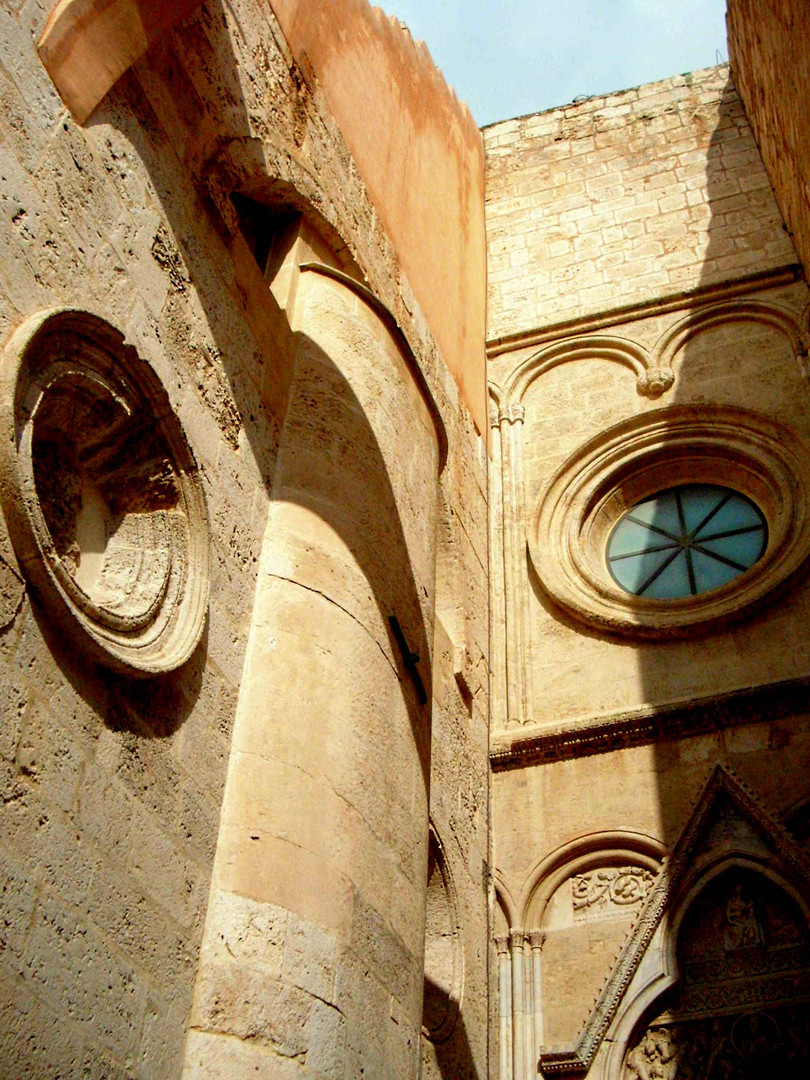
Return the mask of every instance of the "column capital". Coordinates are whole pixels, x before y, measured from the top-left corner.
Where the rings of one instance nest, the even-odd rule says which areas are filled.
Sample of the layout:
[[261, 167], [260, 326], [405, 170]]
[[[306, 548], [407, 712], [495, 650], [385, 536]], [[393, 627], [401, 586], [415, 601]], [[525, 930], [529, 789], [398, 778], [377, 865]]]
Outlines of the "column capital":
[[534, 930], [526, 933], [526, 938], [533, 952], [534, 951], [540, 951], [544, 944], [547, 936], [545, 931], [541, 930]]
[[493, 935], [496, 951], [499, 956], [507, 954], [509, 950], [509, 934]]
[[509, 937], [510, 947], [513, 951], [518, 950], [522, 951], [526, 939], [525, 931], [521, 929], [514, 929], [509, 932]]
[[501, 426], [505, 423], [522, 423], [525, 417], [525, 407], [519, 403], [514, 402], [505, 406], [501, 406], [499, 413], [499, 419]]

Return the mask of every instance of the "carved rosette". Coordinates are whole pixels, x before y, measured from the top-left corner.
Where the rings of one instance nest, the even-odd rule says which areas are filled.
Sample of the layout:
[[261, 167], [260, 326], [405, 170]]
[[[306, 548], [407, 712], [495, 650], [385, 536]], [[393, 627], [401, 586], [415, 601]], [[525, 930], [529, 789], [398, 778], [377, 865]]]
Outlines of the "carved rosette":
[[205, 501], [195, 461], [164, 389], [152, 370], [107, 322], [91, 314], [71, 309], [42, 312], [22, 324], [5, 348], [1, 376], [0, 423], [5, 434], [0, 462], [0, 497], [20, 565], [60, 630], [83, 645], [97, 661], [125, 673], [146, 676], [174, 670], [186, 661], [200, 640], [206, 616], [209, 584], [209, 537]]

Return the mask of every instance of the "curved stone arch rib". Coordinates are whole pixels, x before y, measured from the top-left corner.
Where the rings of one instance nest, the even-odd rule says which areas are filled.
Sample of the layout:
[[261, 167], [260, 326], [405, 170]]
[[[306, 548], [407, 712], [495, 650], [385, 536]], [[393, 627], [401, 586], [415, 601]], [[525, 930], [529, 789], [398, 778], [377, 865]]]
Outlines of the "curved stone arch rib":
[[755, 322], [778, 331], [787, 338], [795, 355], [805, 355], [807, 351], [807, 337], [791, 312], [780, 306], [753, 300], [734, 300], [713, 305], [690, 312], [667, 330], [652, 348], [653, 366], [670, 372], [676, 356], [690, 341], [704, 331], [735, 322]]
[[339, 282], [361, 299], [379, 318], [397, 344], [414, 381], [420, 390], [434, 424], [439, 452], [439, 474], [443, 471], [447, 459], [448, 445], [446, 429], [440, 412], [405, 335], [394, 316], [382, 301], [365, 285], [342, 271], [319, 262], [307, 262], [300, 265], [301, 272], [309, 271], [321, 274]]
[[598, 865], [634, 862], [656, 874], [659, 870], [666, 853], [665, 845], [649, 835], [631, 830], [617, 830], [589, 833], [566, 842], [536, 863], [522, 887], [518, 902], [521, 925], [541, 928], [545, 909], [553, 894], [568, 877]]
[[495, 896], [495, 902], [500, 908], [505, 917], [509, 931], [519, 929], [521, 925], [518, 904], [501, 871], [496, 869], [493, 875], [493, 880]]
[[[792, 878], [800, 890], [810, 891], [810, 860], [789, 834], [725, 766], [717, 766], [710, 776], [681, 835], [671, 856], [665, 860], [658, 879], [650, 893], [575, 1045], [563, 1050], [540, 1054], [539, 1064], [542, 1072], [546, 1076], [584, 1072], [588, 1070], [617, 1015], [619, 1006], [638, 970], [642, 959], [665, 918], [694, 877], [690, 869], [694, 863], [700, 841], [707, 836], [711, 813], [724, 796], [739, 815], [767, 838], [780, 863], [785, 878]], [[718, 866], [732, 851], [718, 851], [715, 859]]]
[[497, 426], [499, 410], [503, 401], [503, 392], [498, 384], [490, 381], [487, 388], [488, 392], [490, 411], [490, 422], [493, 427]]
[[38, 44], [39, 55], [60, 96], [77, 123], [83, 124], [115, 83], [146, 50], [176, 23], [190, 15], [200, 4], [200, 0], [112, 0], [61, 0], [55, 6]]
[[639, 345], [629, 340], [611, 336], [590, 336], [555, 343], [542, 349], [528, 358], [512, 373], [503, 390], [502, 408], [522, 403], [525, 394], [534, 381], [553, 368], [571, 361], [591, 359], [602, 359], [615, 362], [629, 369], [635, 374], [639, 391], [646, 393], [660, 393], [665, 387], [658, 390], [648, 389], [653, 372], [647, 352]]
[[292, 155], [288, 147], [268, 135], [260, 139], [254, 136], [235, 136], [219, 140], [216, 149], [200, 164], [200, 175], [208, 195], [228, 233], [232, 235], [238, 231], [238, 216], [231, 199], [232, 194], [244, 195], [258, 202], [298, 211], [312, 222], [313, 226], [331, 250], [342, 269], [361, 274], [342, 233], [337, 211], [326, 196], [317, 173]]
[[[446, 914], [450, 923], [451, 955], [450, 986], [446, 995], [446, 1010], [440, 1021], [434, 1026], [429, 1026], [423, 1011], [422, 1035], [435, 1044], [446, 1042], [452, 1035], [458, 1021], [464, 993], [465, 977], [465, 962], [458, 894], [446, 849], [432, 817], [429, 822], [429, 842], [435, 861], [435, 867], [447, 906]], [[429, 972], [426, 963], [425, 978], [425, 1001], [427, 1001]], [[430, 929], [429, 924], [426, 928], [426, 960], [428, 951]], [[430, 895], [431, 879], [428, 883], [428, 895]]]
[[810, 348], [810, 301], [808, 301], [803, 308], [800, 324], [802, 334], [805, 348], [805, 356]]
[[237, 137], [225, 141], [203, 166], [202, 173], [209, 198], [216, 210], [216, 216], [230, 239], [239, 233], [238, 216], [230, 195], [240, 194], [271, 206], [279, 206], [299, 213], [309, 222], [338, 264], [334, 267], [319, 261], [302, 262], [298, 268], [301, 272], [312, 271], [331, 277], [356, 294], [379, 318], [397, 344], [408, 368], [426, 403], [435, 427], [439, 450], [439, 474], [443, 471], [447, 456], [447, 434], [443, 419], [405, 333], [391, 310], [362, 280], [363, 273], [351, 254], [349, 246], [341, 232], [340, 223], [321, 211], [333, 205], [325, 196], [316, 174], [298, 161], [282, 146], [252, 137]]

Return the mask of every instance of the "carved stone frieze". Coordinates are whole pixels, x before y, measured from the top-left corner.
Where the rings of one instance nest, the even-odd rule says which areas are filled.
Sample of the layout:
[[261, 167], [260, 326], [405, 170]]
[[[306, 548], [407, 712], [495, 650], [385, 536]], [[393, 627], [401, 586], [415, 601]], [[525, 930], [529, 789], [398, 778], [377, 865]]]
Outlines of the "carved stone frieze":
[[588, 921], [617, 916], [621, 917], [641, 905], [654, 881], [654, 875], [647, 869], [635, 866], [597, 868], [571, 878], [571, 892], [574, 921]]
[[200, 638], [206, 617], [209, 578], [208, 529], [205, 502], [195, 462], [167, 396], [153, 371], [108, 323], [89, 313], [72, 310], [44, 311], [20, 326], [3, 353], [0, 417], [4, 436], [0, 467], [0, 496], [19, 564], [65, 634], [87, 649], [97, 661], [131, 674], [154, 675], [177, 667], [187, 660]]
[[[768, 722], [791, 716], [805, 709], [810, 681], [803, 677], [669, 705], [651, 707], [555, 725], [536, 726], [517, 735], [495, 735], [491, 741], [490, 760], [493, 770], [520, 767], [528, 764], [555, 762], [637, 746], [675, 740], [689, 736], [757, 722]], [[810, 812], [806, 825], [796, 820], [795, 829], [802, 828], [810, 851]]]
[[647, 1027], [626, 1055], [621, 1080], [747, 1080], [765, 1075], [793, 1080], [806, 1076], [810, 1062], [810, 1007], [803, 1004], [764, 1010], [753, 1010], [740, 1015], [725, 1015], [683, 1023], [656, 1022]]

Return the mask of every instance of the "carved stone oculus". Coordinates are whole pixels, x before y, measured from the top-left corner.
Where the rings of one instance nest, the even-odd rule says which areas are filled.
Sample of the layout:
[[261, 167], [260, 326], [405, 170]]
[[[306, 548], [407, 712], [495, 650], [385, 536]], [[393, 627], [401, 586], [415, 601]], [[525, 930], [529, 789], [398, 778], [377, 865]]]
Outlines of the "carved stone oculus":
[[153, 371], [106, 321], [83, 311], [59, 310], [41, 313], [23, 323], [5, 348], [2, 371], [2, 425], [5, 436], [0, 471], [0, 495], [19, 563], [64, 633], [75, 637], [100, 662], [129, 674], [154, 675], [176, 668], [188, 659], [200, 639], [206, 614], [209, 582], [207, 513], [196, 465], [166, 393]]

